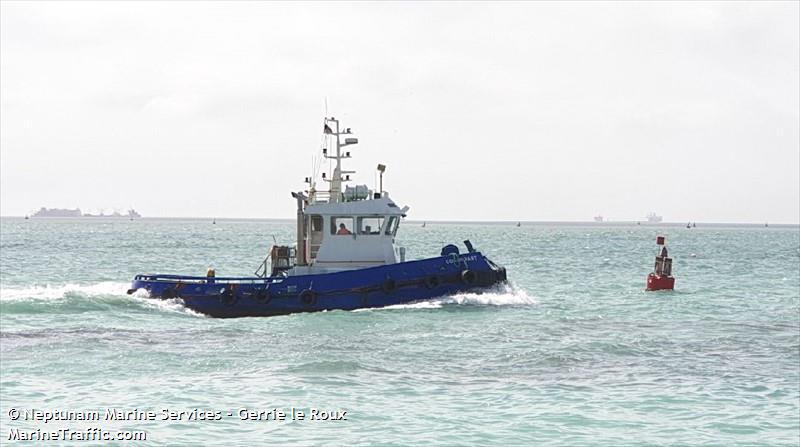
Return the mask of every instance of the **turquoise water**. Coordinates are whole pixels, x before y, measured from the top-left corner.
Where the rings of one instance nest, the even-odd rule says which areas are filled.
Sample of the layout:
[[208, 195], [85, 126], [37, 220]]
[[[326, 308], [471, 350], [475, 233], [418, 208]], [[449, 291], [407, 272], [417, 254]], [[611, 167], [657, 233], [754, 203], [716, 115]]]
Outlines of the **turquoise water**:
[[[147, 440], [118, 445], [603, 445], [798, 445], [800, 441], [800, 230], [796, 227], [704, 227], [550, 224], [515, 225], [410, 223], [401, 228], [400, 241], [412, 258], [436, 255], [443, 244], [467, 240], [508, 269], [512, 285], [483, 294], [464, 294], [416, 304], [350, 312], [339, 311], [266, 318], [215, 320], [185, 311], [177, 301], [161, 302], [124, 294], [134, 273], [202, 273], [212, 264], [220, 275], [250, 275], [273, 241], [290, 241], [294, 231], [290, 222], [216, 220], [136, 220], [2, 219], [0, 237], [0, 445], [42, 445], [35, 442], [9, 441], [9, 431], [85, 427], [146, 432]], [[11, 410], [81, 411], [109, 409], [155, 411], [157, 420], [80, 422], [12, 420]], [[642, 290], [656, 250], [654, 240], [657, 233], [666, 233], [677, 279], [675, 292], [646, 293]], [[242, 421], [237, 412], [245, 407], [248, 411], [344, 411], [346, 420]], [[220, 412], [220, 420], [161, 421], [162, 410]], [[75, 445], [81, 442], [55, 441], [45, 445]]]

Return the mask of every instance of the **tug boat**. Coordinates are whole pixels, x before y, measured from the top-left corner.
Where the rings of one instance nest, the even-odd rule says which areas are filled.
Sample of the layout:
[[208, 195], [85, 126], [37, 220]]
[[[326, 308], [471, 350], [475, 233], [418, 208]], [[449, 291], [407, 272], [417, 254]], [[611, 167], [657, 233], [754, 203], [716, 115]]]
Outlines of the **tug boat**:
[[355, 172], [342, 170], [342, 161], [351, 158], [350, 152], [342, 152], [343, 147], [358, 144], [350, 128], [341, 129], [339, 119], [325, 117], [323, 125], [322, 159], [334, 160], [335, 166], [329, 179], [323, 171], [321, 177], [328, 190], [317, 190], [317, 175], [304, 179], [309, 189], [291, 193], [297, 204], [296, 239], [292, 245], [274, 245], [252, 277], [216, 277], [214, 269], [209, 269], [206, 276], [192, 276], [157, 274], [135, 275], [128, 295], [143, 289], [151, 299], [181, 299], [188, 309], [213, 317], [269, 316], [338, 309], [345, 310], [386, 306], [430, 299], [460, 292], [481, 290], [507, 281], [506, 270], [475, 249], [469, 240], [464, 240], [465, 252], [452, 244], [443, 246], [438, 257], [406, 261], [406, 249], [395, 244], [398, 228], [410, 207], [399, 207], [383, 188], [384, 165], [378, 165], [380, 185], [376, 192], [365, 185], [343, 186]]

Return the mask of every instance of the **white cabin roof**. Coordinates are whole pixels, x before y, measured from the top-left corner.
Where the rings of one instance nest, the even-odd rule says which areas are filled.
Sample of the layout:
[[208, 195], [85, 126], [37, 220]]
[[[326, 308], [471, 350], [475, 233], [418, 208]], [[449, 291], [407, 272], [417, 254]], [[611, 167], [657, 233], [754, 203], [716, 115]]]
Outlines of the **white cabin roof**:
[[377, 199], [332, 203], [320, 203], [318, 202], [310, 204], [305, 207], [304, 213], [308, 215], [314, 214], [321, 215], [332, 215], [355, 216], [361, 215], [404, 216], [409, 208], [407, 207], [399, 208], [393, 201], [387, 197], [382, 197]]

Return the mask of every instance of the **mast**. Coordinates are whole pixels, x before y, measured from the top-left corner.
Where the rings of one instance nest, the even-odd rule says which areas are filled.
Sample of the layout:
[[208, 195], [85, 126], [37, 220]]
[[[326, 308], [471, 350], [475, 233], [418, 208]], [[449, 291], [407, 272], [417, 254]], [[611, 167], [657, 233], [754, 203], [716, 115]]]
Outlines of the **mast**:
[[[336, 165], [331, 179], [325, 179], [323, 174], [323, 179], [330, 182], [330, 196], [329, 201], [332, 203], [337, 203], [342, 201], [342, 183], [350, 180], [349, 174], [355, 173], [355, 171], [348, 171], [342, 170], [341, 159], [351, 158], [350, 152], [342, 153], [342, 148], [349, 145], [358, 144], [358, 139], [345, 137], [343, 144], [341, 141], [341, 135], [348, 135], [352, 134], [351, 129], [347, 128], [341, 131], [339, 121], [334, 117], [326, 118], [324, 126], [324, 133], [335, 137], [335, 155], [328, 155], [327, 148], [323, 149], [323, 156], [328, 159], [336, 159]], [[333, 128], [328, 125], [333, 123]]]

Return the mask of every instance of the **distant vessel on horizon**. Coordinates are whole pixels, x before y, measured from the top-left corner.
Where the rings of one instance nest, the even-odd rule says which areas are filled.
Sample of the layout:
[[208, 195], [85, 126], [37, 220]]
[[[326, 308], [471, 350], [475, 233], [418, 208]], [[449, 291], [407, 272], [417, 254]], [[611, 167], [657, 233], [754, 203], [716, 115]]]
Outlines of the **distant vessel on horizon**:
[[112, 214], [106, 214], [102, 211], [98, 214], [92, 214], [86, 213], [81, 217], [110, 217], [114, 218], [127, 217], [132, 219], [135, 218], [141, 218], [141, 215], [133, 209], [129, 209], [126, 214], [122, 214], [115, 210]]
[[140, 214], [132, 208], [128, 210], [126, 214], [122, 214], [115, 210], [112, 214], [105, 215], [102, 211], [98, 214], [82, 213], [79, 208], [73, 209], [62, 209], [56, 208], [50, 209], [43, 207], [38, 210], [38, 211], [31, 215], [31, 217], [106, 217], [119, 218], [126, 217], [132, 220], [135, 218], [141, 218]]
[[604, 220], [604, 219], [602, 215], [598, 215], [593, 218], [595, 222], [603, 222]]
[[663, 220], [663, 216], [658, 215], [654, 212], [650, 212], [646, 217], [649, 223], [659, 223]]
[[79, 208], [74, 209], [60, 209], [56, 208], [50, 209], [43, 207], [41, 207], [37, 212], [33, 213], [31, 217], [82, 217], [83, 215]]

